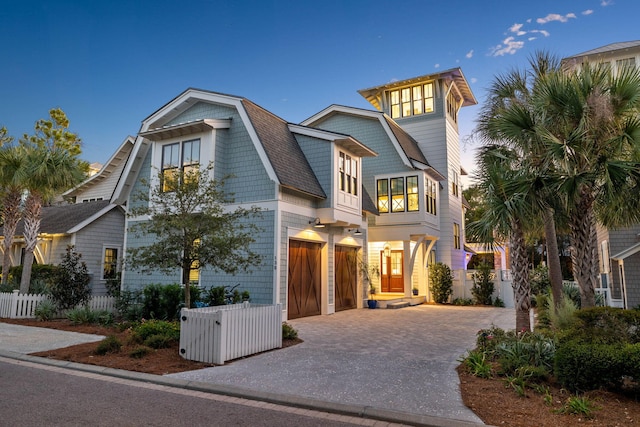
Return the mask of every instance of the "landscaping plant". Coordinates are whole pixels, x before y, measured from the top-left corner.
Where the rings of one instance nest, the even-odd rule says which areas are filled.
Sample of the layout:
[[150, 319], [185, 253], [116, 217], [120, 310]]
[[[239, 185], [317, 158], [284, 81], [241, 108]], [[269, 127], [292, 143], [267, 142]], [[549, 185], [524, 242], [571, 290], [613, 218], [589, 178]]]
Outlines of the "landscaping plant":
[[441, 262], [437, 262], [429, 266], [430, 290], [433, 296], [435, 302], [443, 304], [448, 302], [453, 290], [452, 288], [453, 284], [453, 275], [449, 266]]
[[86, 264], [81, 259], [81, 254], [75, 251], [75, 247], [71, 245], [67, 247], [58, 269], [55, 270], [54, 279], [51, 285], [51, 297], [60, 310], [70, 309], [80, 305], [86, 305], [89, 301], [91, 297], [91, 290], [89, 286], [90, 278]]
[[476, 304], [487, 305], [492, 305], [493, 300], [492, 298], [494, 291], [494, 284], [490, 265], [486, 262], [481, 262], [476, 268], [475, 272], [472, 274], [473, 284], [471, 291]]

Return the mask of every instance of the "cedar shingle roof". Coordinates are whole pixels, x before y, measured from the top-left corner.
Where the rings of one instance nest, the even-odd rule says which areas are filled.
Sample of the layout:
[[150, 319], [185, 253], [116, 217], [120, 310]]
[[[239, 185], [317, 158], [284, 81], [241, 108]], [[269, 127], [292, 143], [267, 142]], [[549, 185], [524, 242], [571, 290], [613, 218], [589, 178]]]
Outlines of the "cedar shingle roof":
[[[93, 216], [105, 208], [110, 204], [109, 200], [96, 201], [84, 203], [59, 205], [42, 208], [42, 217], [40, 229], [40, 233], [51, 234], [57, 234], [66, 233], [70, 230]], [[14, 235], [19, 236], [24, 234], [24, 222], [22, 219], [18, 224]]]
[[275, 172], [280, 182], [283, 186], [301, 191], [316, 197], [325, 198], [327, 197], [295, 138], [289, 128], [287, 122], [250, 101], [242, 98], [242, 103]]

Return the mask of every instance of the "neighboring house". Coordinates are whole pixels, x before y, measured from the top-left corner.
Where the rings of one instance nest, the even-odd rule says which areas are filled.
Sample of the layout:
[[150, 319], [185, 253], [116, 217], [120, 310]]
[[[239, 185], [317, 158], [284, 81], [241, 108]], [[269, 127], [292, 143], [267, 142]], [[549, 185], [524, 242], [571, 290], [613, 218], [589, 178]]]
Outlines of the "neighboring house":
[[[634, 308], [640, 306], [640, 223], [630, 227], [613, 230], [609, 230], [599, 225], [597, 229], [597, 235], [599, 251], [601, 288], [597, 291], [605, 294], [608, 305], [627, 308]], [[608, 63], [615, 74], [624, 66], [640, 66], [640, 40], [635, 41], [614, 43], [572, 56], [563, 59], [563, 66], [569, 69], [579, 67], [585, 63]]]
[[[124, 226], [124, 213], [121, 207], [113, 204], [106, 200], [76, 204], [69, 204], [44, 207], [42, 211], [42, 217], [37, 245], [34, 251], [34, 261], [39, 264], [56, 264], [60, 263], [68, 245], [74, 245], [76, 251], [81, 254], [91, 276], [90, 286], [94, 295], [102, 295], [106, 293], [105, 283], [107, 279], [114, 278], [117, 270], [117, 263], [122, 250], [122, 241]], [[17, 227], [11, 254], [11, 265], [22, 265], [24, 254], [24, 222], [20, 221]]]
[[369, 218], [368, 257], [370, 264], [379, 266], [381, 275], [378, 287], [382, 293], [410, 296], [413, 288], [417, 288], [420, 295], [428, 295], [428, 264], [442, 262], [448, 265], [458, 274], [466, 269], [466, 265], [473, 251], [464, 246], [464, 203], [460, 186], [460, 176], [463, 172], [460, 162], [460, 148], [457, 122], [459, 109], [477, 103], [461, 70], [457, 68], [430, 75], [413, 78], [359, 91], [378, 111], [333, 105], [304, 121], [305, 125], [352, 135], [378, 153], [378, 157], [363, 158], [362, 178], [365, 188], [373, 196], [380, 214]]
[[[140, 202], [135, 200], [136, 192], [145, 191], [141, 180], [157, 182], [157, 175], [196, 165], [212, 165], [215, 178], [229, 176], [224, 190], [234, 194], [235, 206], [258, 206], [264, 211], [255, 222], [261, 229], [255, 234], [252, 249], [263, 255], [262, 265], [234, 276], [202, 268], [193, 279], [203, 287], [241, 284], [239, 289], [249, 291], [254, 303], [283, 303], [283, 319], [330, 313], [340, 310], [362, 307], [364, 291], [356, 260], [367, 246], [367, 215], [377, 210], [361, 183], [362, 158], [376, 156], [375, 152], [351, 136], [289, 123], [244, 98], [196, 89], [188, 89], [144, 120], [122, 177], [118, 183], [111, 202], [131, 207]], [[122, 275], [123, 287], [137, 289], [151, 283], [180, 283], [180, 270], [171, 275], [157, 274], [147, 275], [126, 267]], [[144, 239], [128, 232], [125, 242], [126, 249], [145, 245]], [[127, 228], [137, 222], [149, 218], [127, 218]]]

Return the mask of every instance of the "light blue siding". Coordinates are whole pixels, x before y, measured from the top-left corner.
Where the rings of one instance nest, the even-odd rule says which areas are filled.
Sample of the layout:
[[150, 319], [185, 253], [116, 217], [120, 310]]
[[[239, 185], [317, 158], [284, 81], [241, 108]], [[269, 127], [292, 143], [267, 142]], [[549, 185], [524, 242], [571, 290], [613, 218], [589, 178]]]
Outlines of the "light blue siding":
[[[128, 205], [130, 209], [147, 205], [147, 203], [136, 199], [141, 192], [147, 192], [148, 194], [149, 189], [147, 185], [143, 184], [141, 180], [142, 179], [148, 182], [151, 178], [152, 171], [151, 164], [151, 149], [149, 149], [145, 158], [141, 166], [131, 191], [129, 195]], [[153, 172], [157, 174], [157, 171]]]
[[318, 202], [317, 208], [326, 208], [333, 207], [333, 190], [335, 183], [335, 179], [333, 171], [332, 148], [332, 143], [303, 135], [295, 135], [299, 144], [327, 197], [326, 199]]

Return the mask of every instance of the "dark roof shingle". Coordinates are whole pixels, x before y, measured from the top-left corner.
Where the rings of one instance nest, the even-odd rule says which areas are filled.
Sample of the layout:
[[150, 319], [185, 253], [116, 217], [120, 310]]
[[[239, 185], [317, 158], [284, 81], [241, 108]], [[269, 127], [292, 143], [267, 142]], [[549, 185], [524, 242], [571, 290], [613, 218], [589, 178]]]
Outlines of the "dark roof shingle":
[[[71, 229], [99, 212], [110, 204], [109, 200], [96, 201], [84, 203], [60, 205], [43, 207], [40, 228], [40, 233], [51, 234], [57, 234], [66, 233]], [[22, 220], [17, 224], [15, 235], [19, 236], [24, 234], [24, 221]]]

